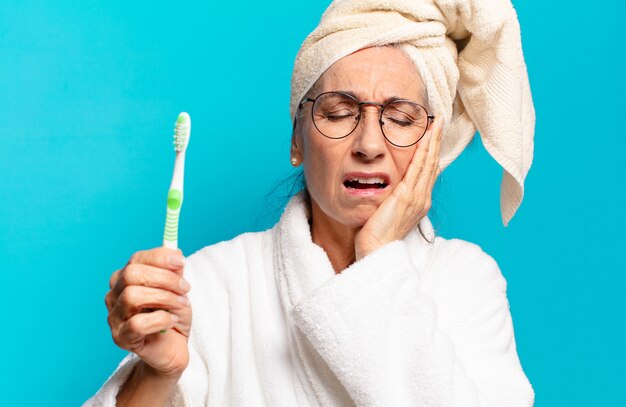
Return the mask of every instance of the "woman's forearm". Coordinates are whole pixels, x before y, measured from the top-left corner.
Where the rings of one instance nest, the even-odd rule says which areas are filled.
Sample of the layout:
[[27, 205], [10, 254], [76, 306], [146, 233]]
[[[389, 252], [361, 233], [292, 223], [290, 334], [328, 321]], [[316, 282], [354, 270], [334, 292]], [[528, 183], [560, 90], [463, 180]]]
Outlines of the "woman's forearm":
[[117, 396], [117, 406], [129, 407], [138, 406], [165, 406], [169, 397], [174, 390], [180, 376], [169, 376], [165, 377], [154, 372], [150, 367], [139, 361], [129, 376], [126, 382], [122, 387]]

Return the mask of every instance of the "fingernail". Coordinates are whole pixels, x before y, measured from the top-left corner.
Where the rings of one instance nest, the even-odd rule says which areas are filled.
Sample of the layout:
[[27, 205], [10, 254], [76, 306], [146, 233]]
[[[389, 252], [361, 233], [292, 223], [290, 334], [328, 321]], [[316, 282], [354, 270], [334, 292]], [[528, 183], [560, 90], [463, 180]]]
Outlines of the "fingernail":
[[184, 279], [180, 279], [179, 285], [180, 287], [183, 291], [187, 291], [191, 288], [189, 283]]
[[180, 319], [177, 315], [173, 314], [170, 314], [171, 316], [172, 323], [177, 323]]
[[189, 302], [188, 298], [184, 296], [178, 296], [177, 300], [182, 304], [185, 305], [187, 305]]
[[170, 265], [174, 266], [175, 267], [180, 267], [184, 266], [185, 262], [185, 258], [177, 255], [170, 255], [168, 259]]

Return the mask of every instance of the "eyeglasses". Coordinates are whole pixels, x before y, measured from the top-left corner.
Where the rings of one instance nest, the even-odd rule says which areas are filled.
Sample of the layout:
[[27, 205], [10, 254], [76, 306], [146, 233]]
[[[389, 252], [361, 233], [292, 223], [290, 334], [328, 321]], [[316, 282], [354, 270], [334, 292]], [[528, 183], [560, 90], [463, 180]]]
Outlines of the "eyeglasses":
[[357, 127], [361, 119], [361, 106], [370, 105], [380, 107], [379, 123], [383, 134], [386, 140], [393, 145], [399, 147], [408, 147], [417, 143], [425, 134], [434, 117], [427, 112], [426, 108], [417, 103], [402, 99], [395, 99], [383, 105], [375, 102], [361, 102], [352, 96], [342, 92], [333, 91], [323, 93], [314, 98], [305, 98], [299, 105], [299, 109], [304, 103], [313, 102], [311, 112], [313, 124], [320, 133], [326, 137], [333, 139], [340, 139], [349, 136]]

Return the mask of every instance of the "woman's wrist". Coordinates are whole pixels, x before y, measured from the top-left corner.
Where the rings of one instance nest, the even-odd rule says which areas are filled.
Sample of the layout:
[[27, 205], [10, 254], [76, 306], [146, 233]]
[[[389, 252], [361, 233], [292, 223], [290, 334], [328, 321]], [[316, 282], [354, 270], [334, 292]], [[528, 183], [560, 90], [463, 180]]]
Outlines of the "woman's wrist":
[[166, 374], [158, 372], [141, 360], [137, 364], [120, 390], [117, 396], [117, 405], [130, 406], [142, 406], [146, 405], [155, 406], [164, 406], [169, 398], [182, 374], [174, 373], [170, 374]]
[[377, 242], [376, 244], [366, 245], [355, 245], [355, 256], [356, 262], [363, 258], [384, 247], [385, 247], [394, 242], [401, 241], [402, 238], [395, 239], [383, 242]]
[[370, 250], [363, 248], [355, 248], [355, 261], [358, 261], [367, 256], [372, 250]]
[[361, 235], [357, 235], [355, 242], [355, 260], [358, 261], [365, 257], [369, 254], [377, 249], [380, 245], [380, 243], [376, 241], [372, 241], [372, 239], [366, 239]]
[[141, 374], [147, 379], [161, 382], [164, 384], [171, 382], [176, 383], [181, 377], [183, 372], [175, 372], [167, 373], [159, 372], [141, 360], [138, 365], [141, 370]]

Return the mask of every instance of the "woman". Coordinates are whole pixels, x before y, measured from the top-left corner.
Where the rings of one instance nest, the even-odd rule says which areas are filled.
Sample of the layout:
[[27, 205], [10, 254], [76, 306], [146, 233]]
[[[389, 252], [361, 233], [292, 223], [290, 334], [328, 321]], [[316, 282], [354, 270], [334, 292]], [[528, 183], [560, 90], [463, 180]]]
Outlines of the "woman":
[[[112, 334], [117, 345], [132, 352], [87, 405], [268, 405], [272, 406], [345, 405], [398, 406], [402, 405], [531, 406], [535, 396], [518, 359], [504, 280], [495, 261], [476, 245], [461, 240], [436, 237], [427, 215], [433, 185], [440, 171], [467, 142], [467, 131], [474, 132], [481, 119], [498, 113], [488, 101], [478, 108], [468, 71], [461, 71], [458, 89], [449, 62], [460, 63], [449, 52], [451, 38], [444, 38], [437, 49], [431, 37], [429, 49], [421, 49], [434, 20], [454, 29], [463, 49], [471, 51], [476, 38], [484, 50], [490, 45], [477, 29], [472, 40], [462, 39], [462, 25], [485, 15], [471, 15], [465, 3], [416, 1], [392, 3], [338, 1], [329, 7], [318, 27], [305, 41], [296, 61], [292, 86], [292, 165], [304, 167], [306, 189], [291, 200], [276, 227], [264, 232], [244, 234], [230, 241], [208, 246], [184, 260], [181, 254], [162, 247], [135, 253], [125, 267], [112, 274], [106, 300]], [[503, 217], [507, 223], [513, 213], [504, 211], [517, 191], [503, 179]], [[525, 109], [517, 144], [527, 143], [528, 119]], [[480, 133], [484, 139], [500, 123], [496, 117]], [[506, 35], [493, 36], [495, 49]], [[492, 156], [498, 144], [496, 137], [491, 140]], [[524, 74], [513, 79], [526, 86]], [[525, 176], [525, 171], [512, 175], [514, 181]], [[474, 2], [473, 13], [480, 11], [481, 2]], [[426, 59], [429, 52], [440, 59]]]

